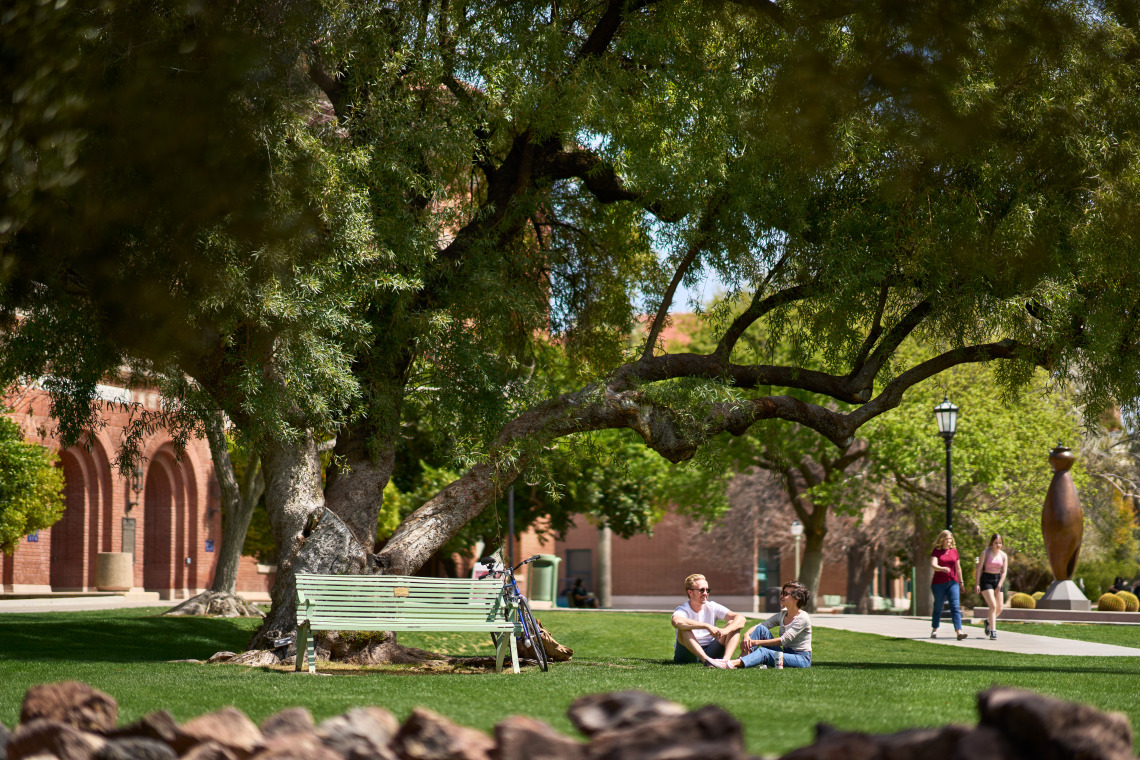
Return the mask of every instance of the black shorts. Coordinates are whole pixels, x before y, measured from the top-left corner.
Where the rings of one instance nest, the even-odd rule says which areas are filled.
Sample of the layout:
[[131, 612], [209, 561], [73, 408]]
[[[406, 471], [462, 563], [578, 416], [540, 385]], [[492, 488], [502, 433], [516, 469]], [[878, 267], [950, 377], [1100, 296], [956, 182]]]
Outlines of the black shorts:
[[999, 590], [999, 584], [1001, 577], [1000, 573], [994, 573], [982, 572], [979, 586], [982, 591], [989, 589], [992, 590]]

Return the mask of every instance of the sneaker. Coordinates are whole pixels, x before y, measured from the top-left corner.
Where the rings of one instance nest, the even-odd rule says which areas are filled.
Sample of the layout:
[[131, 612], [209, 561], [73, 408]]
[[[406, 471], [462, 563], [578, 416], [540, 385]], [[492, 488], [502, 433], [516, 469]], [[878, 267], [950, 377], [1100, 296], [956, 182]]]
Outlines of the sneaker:
[[991, 632], [991, 629], [987, 620], [984, 624], [984, 629], [986, 637], [987, 636], [989, 636]]
[[709, 667], [720, 669], [728, 669], [728, 665], [726, 661], [722, 659], [710, 659], [704, 664]]
[[967, 638], [968, 634], [963, 630], [959, 630], [956, 634], [957, 640], [962, 640]]
[[936, 639], [937, 637], [937, 630], [932, 630], [930, 637], [932, 639]]
[[997, 638], [997, 633], [996, 629], [992, 629], [994, 630], [991, 630], [989, 635], [991, 640], [996, 640]]

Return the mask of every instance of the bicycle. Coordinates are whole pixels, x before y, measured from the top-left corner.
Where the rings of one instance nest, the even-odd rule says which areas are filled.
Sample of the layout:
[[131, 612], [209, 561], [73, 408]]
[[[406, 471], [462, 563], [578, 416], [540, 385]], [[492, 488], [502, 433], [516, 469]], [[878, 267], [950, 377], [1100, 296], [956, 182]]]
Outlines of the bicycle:
[[[540, 555], [535, 555], [521, 562], [513, 568], [505, 567], [501, 570], [495, 569], [496, 559], [489, 557], [482, 558], [478, 563], [488, 568], [488, 574], [495, 578], [504, 578], [506, 603], [516, 608], [522, 632], [516, 638], [532, 651], [542, 671], [548, 671], [549, 663], [541, 638], [541, 629], [531, 611], [528, 600], [520, 592], [514, 573], [520, 568], [536, 560], [540, 559]], [[493, 642], [497, 647], [499, 634], [492, 634]]]

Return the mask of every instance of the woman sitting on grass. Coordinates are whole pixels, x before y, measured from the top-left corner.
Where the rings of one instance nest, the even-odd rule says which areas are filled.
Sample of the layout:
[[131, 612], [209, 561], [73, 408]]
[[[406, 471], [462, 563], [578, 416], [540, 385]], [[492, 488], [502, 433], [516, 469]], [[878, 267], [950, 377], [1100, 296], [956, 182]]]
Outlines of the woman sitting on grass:
[[[809, 668], [812, 662], [811, 625], [808, 613], [802, 609], [808, 602], [811, 594], [804, 585], [796, 580], [784, 584], [779, 598], [784, 609], [747, 631], [741, 643], [742, 657], [727, 662], [728, 668], [747, 667], [776, 667], [782, 659], [782, 666], [790, 668]], [[779, 636], [773, 637], [770, 630], [778, 626]]]

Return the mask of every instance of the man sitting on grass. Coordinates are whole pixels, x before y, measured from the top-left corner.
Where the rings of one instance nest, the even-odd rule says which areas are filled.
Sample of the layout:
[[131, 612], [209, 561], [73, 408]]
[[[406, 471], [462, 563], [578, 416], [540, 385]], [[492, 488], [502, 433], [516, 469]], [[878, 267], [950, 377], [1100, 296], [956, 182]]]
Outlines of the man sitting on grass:
[[[740, 633], [746, 622], [746, 617], [708, 599], [709, 587], [706, 577], [700, 574], [691, 574], [685, 580], [687, 602], [677, 607], [673, 613], [671, 623], [676, 630], [674, 662], [679, 664], [701, 662], [709, 666], [723, 669], [728, 666], [723, 658], [732, 656], [740, 640]], [[717, 620], [726, 620], [725, 628], [717, 628]]]

